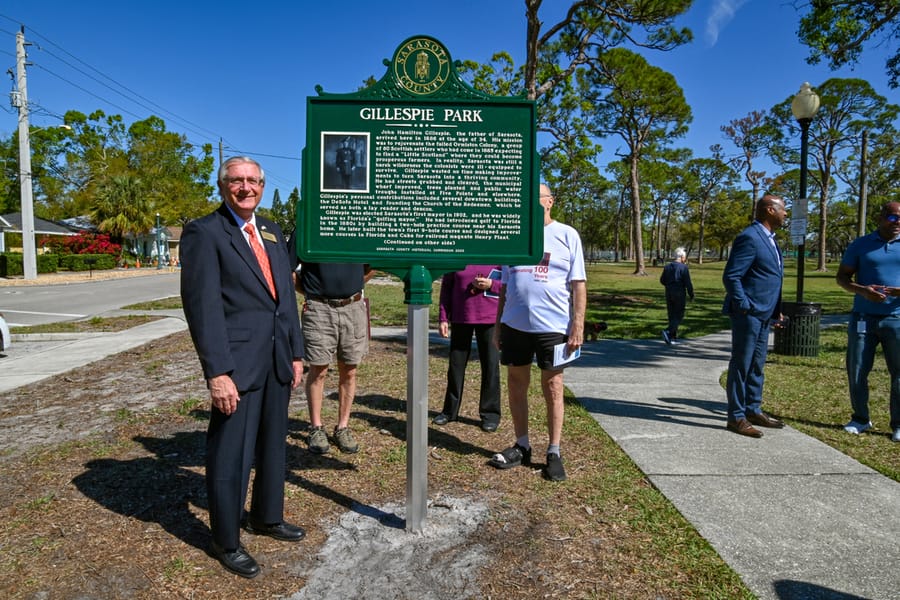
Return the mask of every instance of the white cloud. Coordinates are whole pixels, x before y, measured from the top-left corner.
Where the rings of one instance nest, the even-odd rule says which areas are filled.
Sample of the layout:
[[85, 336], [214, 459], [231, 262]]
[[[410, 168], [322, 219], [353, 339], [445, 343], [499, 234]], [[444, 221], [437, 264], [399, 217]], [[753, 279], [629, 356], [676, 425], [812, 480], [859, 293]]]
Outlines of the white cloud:
[[714, 0], [714, 2], [706, 22], [706, 28], [705, 32], [706, 40], [709, 46], [714, 46], [717, 42], [720, 31], [733, 19], [737, 10], [748, 0]]

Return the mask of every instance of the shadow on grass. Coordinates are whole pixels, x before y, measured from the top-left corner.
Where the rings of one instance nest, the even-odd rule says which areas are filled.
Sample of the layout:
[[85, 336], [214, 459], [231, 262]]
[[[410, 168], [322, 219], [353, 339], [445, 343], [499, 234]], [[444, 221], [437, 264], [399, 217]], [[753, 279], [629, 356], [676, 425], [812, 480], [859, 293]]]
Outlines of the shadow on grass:
[[193, 505], [204, 510], [208, 510], [204, 477], [187, 468], [204, 464], [205, 432], [178, 432], [169, 438], [137, 437], [133, 438], [156, 456], [128, 460], [100, 459], [87, 462], [85, 471], [74, 478], [73, 482], [82, 493], [110, 511], [143, 521], [156, 523], [173, 536], [192, 546], [205, 550], [209, 536], [208, 526], [194, 516], [189, 507]]
[[[98, 459], [85, 463], [85, 471], [74, 478], [73, 483], [81, 493], [112, 512], [128, 517], [158, 524], [172, 536], [201, 550], [206, 551], [210, 534], [208, 526], [194, 516], [189, 506], [209, 510], [204, 476], [191, 470], [205, 465], [206, 431], [177, 432], [169, 438], [137, 437], [133, 439], [155, 455], [130, 460]], [[396, 515], [382, 511], [365, 503], [303, 477], [302, 472], [316, 469], [353, 470], [355, 465], [331, 456], [316, 456], [295, 444], [288, 444], [286, 481], [359, 514], [375, 519], [386, 527], [405, 528], [405, 521]], [[308, 428], [307, 424], [295, 419], [289, 419], [289, 435], [298, 439], [300, 431]]]
[[[402, 400], [379, 395], [358, 396], [354, 402], [377, 410], [389, 410], [404, 416], [383, 415], [364, 412], [354, 412], [352, 417], [368, 423], [370, 427], [383, 431], [401, 441], [406, 442], [406, 402]], [[438, 411], [429, 411], [428, 444], [462, 455], [481, 455], [488, 459], [497, 450], [484, 448], [467, 442], [452, 434], [448, 429], [430, 424], [430, 420], [437, 415]], [[479, 427], [481, 422], [475, 419], [462, 417], [457, 423]]]

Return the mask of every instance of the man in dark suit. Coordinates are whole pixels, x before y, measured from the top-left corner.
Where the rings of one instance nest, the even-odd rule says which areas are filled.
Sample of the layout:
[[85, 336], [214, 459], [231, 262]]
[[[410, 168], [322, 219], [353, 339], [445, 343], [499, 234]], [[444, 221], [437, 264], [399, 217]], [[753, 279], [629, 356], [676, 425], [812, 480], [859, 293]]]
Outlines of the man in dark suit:
[[350, 146], [350, 140], [347, 138], [343, 140], [341, 147], [336, 150], [336, 167], [341, 179], [341, 187], [344, 189], [352, 189], [352, 178], [355, 167], [355, 152]]
[[667, 308], [668, 327], [662, 331], [662, 336], [666, 344], [673, 345], [678, 343], [678, 327], [684, 319], [687, 297], [694, 300], [694, 292], [687, 263], [687, 254], [683, 246], [675, 249], [675, 259], [665, 266], [660, 277], [660, 282], [665, 288], [665, 296]]
[[770, 325], [781, 321], [781, 295], [783, 275], [783, 262], [781, 253], [774, 239], [776, 231], [783, 226], [786, 215], [784, 201], [777, 196], [765, 195], [757, 204], [755, 221], [735, 238], [723, 275], [723, 283], [727, 293], [722, 312], [729, 315], [732, 327], [732, 349], [726, 384], [727, 402], [727, 429], [741, 435], [758, 438], [764, 434], [753, 426], [779, 428], [785, 426], [782, 422], [767, 415], [761, 410], [764, 369], [768, 346], [768, 334]]
[[264, 172], [256, 161], [246, 157], [234, 157], [224, 162], [218, 172], [218, 186], [223, 203], [215, 212], [186, 224], [181, 241], [182, 270], [181, 291], [184, 311], [207, 383], [212, 404], [206, 444], [206, 478], [212, 539], [211, 552], [228, 570], [249, 579], [259, 574], [259, 566], [239, 541], [251, 466], [256, 465], [253, 491], [244, 526], [247, 531], [286, 541], [298, 541], [306, 535], [302, 528], [283, 522], [285, 465], [288, 406], [292, 389], [302, 383], [302, 338], [292, 278], [289, 250], [278, 225], [254, 214], [265, 185]]

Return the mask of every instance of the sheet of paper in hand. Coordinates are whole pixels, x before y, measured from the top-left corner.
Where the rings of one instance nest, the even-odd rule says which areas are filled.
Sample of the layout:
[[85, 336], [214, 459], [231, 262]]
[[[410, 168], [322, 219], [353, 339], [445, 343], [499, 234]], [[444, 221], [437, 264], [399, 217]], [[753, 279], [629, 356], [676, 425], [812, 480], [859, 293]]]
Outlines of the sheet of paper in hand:
[[581, 347], [577, 348], [574, 352], [568, 352], [566, 343], [562, 343], [554, 346], [554, 351], [553, 366], [556, 367], [564, 365], [571, 362], [580, 357], [581, 353]]

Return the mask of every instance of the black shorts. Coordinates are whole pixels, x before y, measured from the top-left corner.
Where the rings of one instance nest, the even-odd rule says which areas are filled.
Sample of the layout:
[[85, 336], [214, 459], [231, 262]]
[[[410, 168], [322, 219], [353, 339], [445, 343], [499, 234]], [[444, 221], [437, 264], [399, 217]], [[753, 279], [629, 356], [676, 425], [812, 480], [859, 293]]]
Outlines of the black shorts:
[[562, 370], [565, 365], [553, 367], [554, 346], [567, 341], [567, 336], [563, 334], [554, 332], [546, 333], [535, 333], [523, 332], [501, 323], [501, 364], [509, 366], [521, 366], [530, 365], [536, 355], [538, 367], [543, 370]]

